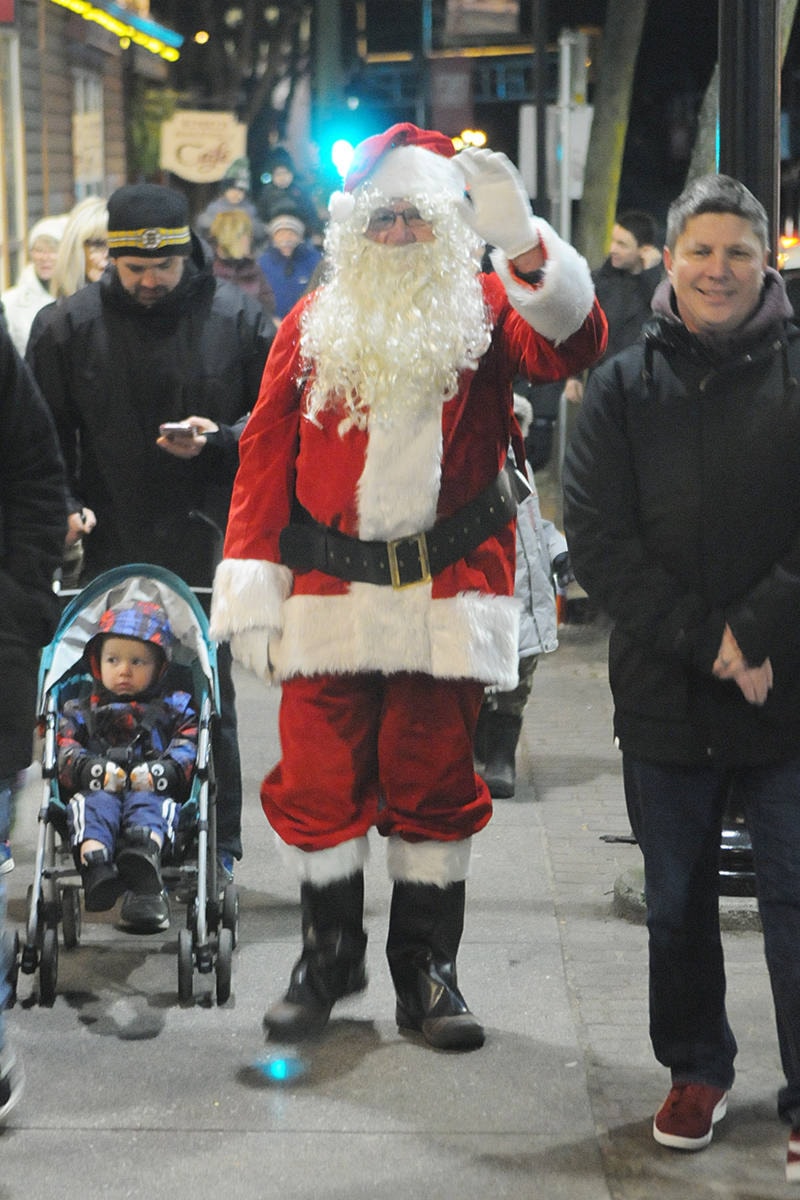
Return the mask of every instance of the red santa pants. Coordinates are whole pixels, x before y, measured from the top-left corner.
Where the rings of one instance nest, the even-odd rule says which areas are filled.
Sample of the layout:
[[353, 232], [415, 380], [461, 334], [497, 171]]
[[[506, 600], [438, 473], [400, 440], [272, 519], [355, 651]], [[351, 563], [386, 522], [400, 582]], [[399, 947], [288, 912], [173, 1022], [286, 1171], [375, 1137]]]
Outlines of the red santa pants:
[[488, 823], [493, 808], [487, 787], [473, 771], [472, 741], [484, 691], [483, 685], [471, 680], [439, 680], [423, 674], [356, 674], [291, 678], [283, 683], [280, 716], [281, 761], [263, 781], [260, 800], [270, 823], [284, 842], [306, 851], [319, 851], [365, 835], [374, 824], [383, 835], [398, 835], [408, 840], [456, 841], [468, 838]]

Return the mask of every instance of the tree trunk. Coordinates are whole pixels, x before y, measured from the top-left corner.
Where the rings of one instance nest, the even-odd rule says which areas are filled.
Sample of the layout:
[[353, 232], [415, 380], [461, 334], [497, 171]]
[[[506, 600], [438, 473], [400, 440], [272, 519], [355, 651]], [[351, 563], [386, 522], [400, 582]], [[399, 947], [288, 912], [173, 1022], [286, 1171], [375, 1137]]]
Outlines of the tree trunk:
[[604, 27], [592, 126], [575, 243], [593, 267], [599, 266], [605, 256], [615, 217], [636, 62], [649, 0], [609, 0]]

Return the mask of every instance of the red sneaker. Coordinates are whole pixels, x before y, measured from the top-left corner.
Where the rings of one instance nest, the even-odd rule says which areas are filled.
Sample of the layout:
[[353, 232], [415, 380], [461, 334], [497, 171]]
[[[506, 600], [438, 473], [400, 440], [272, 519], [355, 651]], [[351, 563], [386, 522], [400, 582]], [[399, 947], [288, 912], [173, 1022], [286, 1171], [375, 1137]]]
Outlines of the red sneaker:
[[786, 1167], [786, 1178], [788, 1183], [800, 1183], [800, 1128], [793, 1128], [789, 1138]]
[[701, 1083], [685, 1083], [674, 1085], [654, 1118], [652, 1134], [658, 1143], [675, 1148], [693, 1151], [703, 1149], [712, 1140], [714, 1124], [726, 1115], [728, 1091]]

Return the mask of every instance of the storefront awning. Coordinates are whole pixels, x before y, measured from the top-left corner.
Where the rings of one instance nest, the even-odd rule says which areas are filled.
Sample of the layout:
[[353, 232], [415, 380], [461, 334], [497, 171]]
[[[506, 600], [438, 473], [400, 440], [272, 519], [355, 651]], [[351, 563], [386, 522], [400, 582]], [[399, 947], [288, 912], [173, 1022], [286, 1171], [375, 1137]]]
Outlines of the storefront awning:
[[120, 39], [123, 44], [132, 43], [170, 62], [178, 60], [184, 39], [182, 35], [148, 18], [142, 17], [110, 0], [51, 0], [57, 5], [101, 26]]

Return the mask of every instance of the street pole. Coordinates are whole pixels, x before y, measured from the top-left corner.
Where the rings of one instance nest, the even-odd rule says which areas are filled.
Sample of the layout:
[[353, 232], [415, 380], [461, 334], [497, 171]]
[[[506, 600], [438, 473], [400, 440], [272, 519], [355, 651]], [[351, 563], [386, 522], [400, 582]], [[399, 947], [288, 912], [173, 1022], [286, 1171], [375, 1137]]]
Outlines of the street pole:
[[719, 0], [719, 171], [741, 180], [757, 197], [768, 211], [770, 244], [774, 257], [779, 236], [779, 162], [780, 50], [779, 0]]
[[534, 81], [536, 144], [536, 184], [535, 211], [545, 219], [549, 219], [550, 213], [547, 179], [547, 56], [548, 0], [532, 0], [532, 28], [534, 48], [534, 60], [533, 65]]
[[416, 124], [422, 128], [427, 128], [430, 112], [430, 66], [433, 44], [433, 23], [432, 0], [423, 0], [421, 11], [421, 85], [418, 92], [416, 102]]
[[574, 101], [572, 81], [573, 77], [573, 57], [576, 52], [577, 36], [569, 30], [563, 30], [559, 38], [559, 93], [558, 102], [560, 151], [559, 170], [559, 223], [558, 232], [565, 241], [571, 241], [572, 207], [571, 184], [572, 152], [572, 132]]

